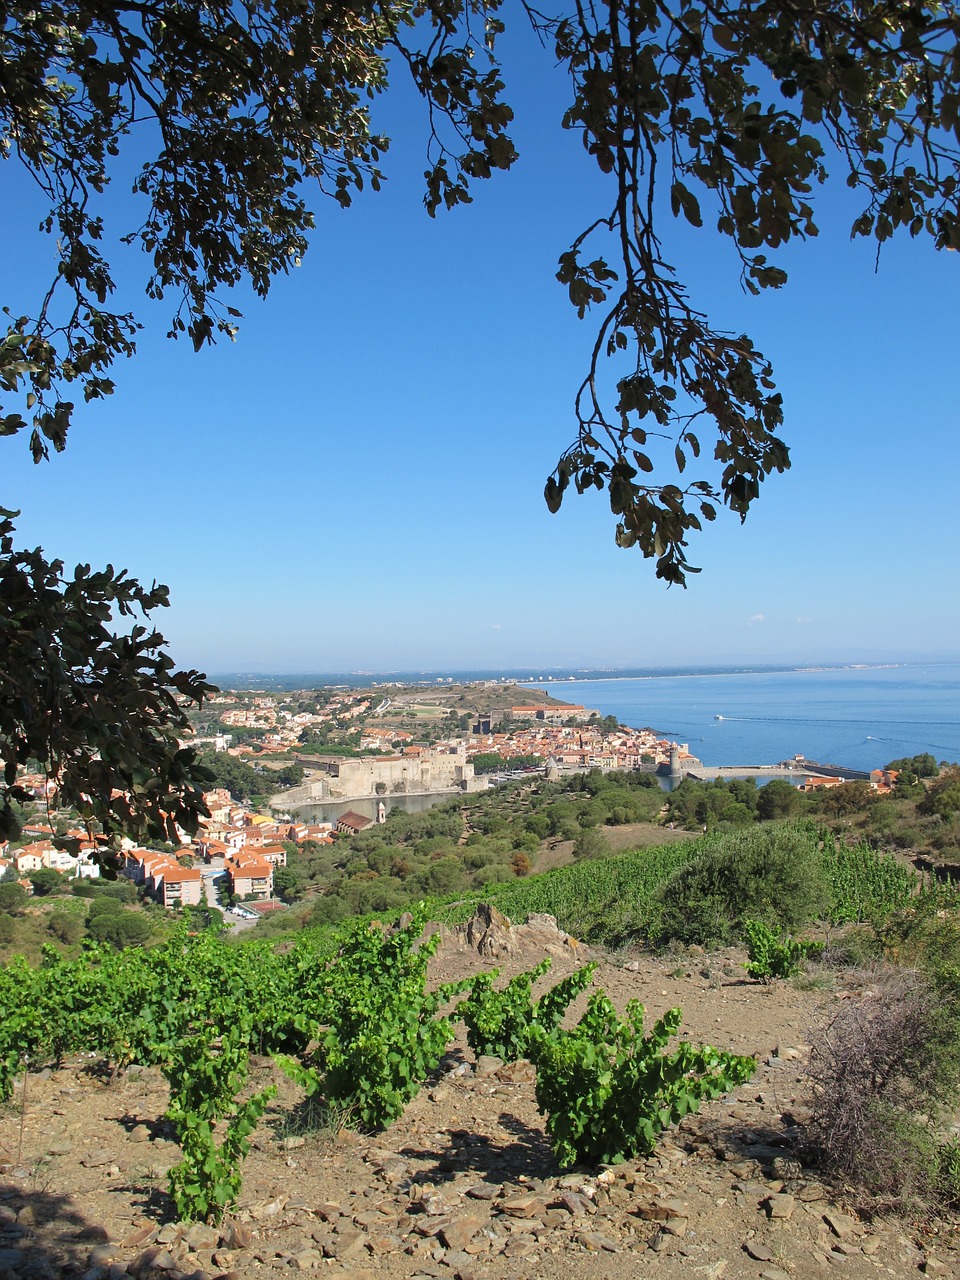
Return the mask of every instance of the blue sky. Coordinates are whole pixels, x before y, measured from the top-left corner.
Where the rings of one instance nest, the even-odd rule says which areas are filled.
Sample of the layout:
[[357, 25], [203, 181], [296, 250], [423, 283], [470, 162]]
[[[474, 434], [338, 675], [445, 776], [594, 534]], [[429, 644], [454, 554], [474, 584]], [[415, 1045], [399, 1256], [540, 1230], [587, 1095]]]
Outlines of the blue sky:
[[[3, 441], [4, 475], [0, 504], [20, 507], [20, 538], [70, 562], [115, 563], [170, 586], [173, 606], [157, 619], [179, 663], [212, 671], [269, 671], [909, 659], [958, 655], [956, 480], [960, 450], [956, 423], [958, 257], [906, 239], [885, 248], [877, 273], [871, 243], [849, 241], [850, 205], [844, 189], [822, 193], [821, 237], [783, 255], [792, 278], [785, 289], [755, 300], [741, 293], [730, 246], [710, 233], [665, 226], [667, 253], [717, 326], [748, 332], [775, 363], [794, 468], [770, 480], [744, 527], [726, 512], [690, 545], [690, 560], [704, 569], [685, 590], [663, 588], [639, 553], [617, 550], [604, 495], [568, 499], [556, 517], [542, 503], [543, 482], [573, 434], [572, 402], [594, 337], [590, 319], [578, 321], [554, 275], [558, 254], [610, 200], [575, 137], [560, 132], [564, 87], [526, 39], [512, 56], [519, 165], [476, 189], [474, 204], [431, 221], [421, 206], [424, 126], [416, 103], [403, 91], [383, 105], [381, 126], [394, 135], [385, 189], [346, 212], [317, 200], [317, 231], [302, 267], [277, 283], [264, 303], [239, 290], [231, 302], [245, 313], [238, 340], [195, 356], [187, 344], [165, 341], [167, 313], [137, 297], [138, 262], [123, 266], [125, 299], [146, 323], [137, 358], [117, 369], [115, 397], [78, 411], [66, 453], [34, 468], [21, 440]], [[0, 220], [5, 247], [5, 303], [32, 305], [45, 281], [50, 247], [33, 232], [39, 215], [27, 188], [5, 173], [12, 192]]]

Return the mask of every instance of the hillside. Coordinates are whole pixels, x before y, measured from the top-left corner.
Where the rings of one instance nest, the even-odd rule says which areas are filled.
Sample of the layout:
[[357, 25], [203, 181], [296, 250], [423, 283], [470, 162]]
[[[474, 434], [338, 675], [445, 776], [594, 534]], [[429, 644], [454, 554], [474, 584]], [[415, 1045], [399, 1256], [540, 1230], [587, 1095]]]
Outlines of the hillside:
[[[805, 1279], [834, 1264], [850, 1275], [960, 1274], [955, 1225], [960, 1185], [960, 896], [952, 883], [918, 875], [906, 858], [877, 849], [872, 826], [883, 803], [837, 787], [830, 812], [763, 822], [750, 791], [714, 786], [663, 794], [637, 777], [593, 773], [563, 782], [523, 784], [416, 816], [397, 815], [376, 832], [332, 846], [336, 875], [241, 942], [222, 933], [218, 913], [152, 913], [165, 927], [157, 945], [122, 947], [112, 936], [119, 923], [139, 917], [130, 886], [100, 884], [88, 899], [41, 898], [12, 922], [34, 941], [66, 915], [91, 937], [45, 944], [35, 968], [14, 959], [0, 974], [0, 1151], [0, 1280], [80, 1274], [92, 1280], [125, 1276], [247, 1280], [290, 1267], [348, 1280], [410, 1276], [537, 1280], [559, 1264], [580, 1280], [624, 1279], [655, 1265], [662, 1274]], [[466, 1033], [463, 1007], [448, 1029], [428, 992], [501, 965], [500, 981], [551, 957], [549, 985], [595, 961], [594, 987], [610, 997], [610, 1017], [577, 1001], [560, 1032], [542, 1020], [542, 1036], [496, 1061]], [[468, 880], [401, 927], [344, 919], [351, 885], [413, 892], [439, 869], [445, 878], [503, 865], [510, 871]], [[648, 1063], [650, 1021], [682, 1007], [679, 1041], [667, 1035], [648, 1080], [678, 1083], [673, 1095], [630, 1075], [611, 1112], [591, 1100], [590, 1063]], [[716, 1045], [713, 1064], [756, 1058], [755, 1076], [688, 1116], [701, 1044]], [[888, 801], [920, 829], [949, 840], [956, 825], [949, 771], [927, 790]], [[532, 1010], [522, 991], [517, 1003], [495, 995], [490, 1044], [507, 1043]], [[564, 1173], [556, 1154], [579, 1126], [603, 1153]], [[220, 1164], [232, 1114], [253, 1136], [253, 1150]], [[715, 830], [696, 834], [635, 820], [649, 814], [679, 821], [688, 808], [690, 827], [716, 811]], [[788, 964], [790, 935], [828, 946], [824, 960]], [[789, 981], [748, 981], [742, 939], [750, 938], [756, 977], [797, 970]], [[211, 1196], [235, 1206], [216, 1230], [204, 1225]], [[628, 1022], [631, 999], [648, 1007], [644, 1033]], [[553, 1051], [575, 1067], [549, 1084]], [[423, 921], [440, 945], [427, 970]], [[625, 1163], [609, 1169], [595, 1162], [626, 1151]], [[516, 856], [529, 850], [539, 861], [536, 875]], [[249, 1111], [266, 1084], [277, 1093]], [[270, 1054], [289, 1054], [284, 1075]]]
[[[254, 1059], [254, 1085], [272, 1079], [280, 1086], [246, 1163], [241, 1203], [222, 1231], [173, 1223], [163, 1175], [179, 1154], [163, 1116], [168, 1093], [158, 1072], [131, 1066], [112, 1083], [88, 1055], [30, 1077], [0, 1117], [0, 1268], [17, 1277], [83, 1274], [92, 1280], [123, 1277], [255, 1277], [301, 1270], [332, 1278], [479, 1277], [497, 1280], [565, 1274], [575, 1280], [624, 1280], [645, 1274], [736, 1280], [814, 1280], [835, 1264], [849, 1278], [960, 1273], [956, 1240], [942, 1224], [858, 1212], [857, 1196], [826, 1184], [797, 1158], [806, 1098], [798, 1073], [811, 1025], [833, 1006], [863, 994], [860, 976], [834, 978], [826, 991], [745, 981], [740, 950], [668, 956], [605, 954], [551, 944], [549, 934], [533, 934], [502, 964], [505, 976], [531, 965], [551, 947], [556, 979], [590, 955], [600, 960], [596, 978], [621, 1010], [629, 998], [640, 998], [652, 1016], [682, 1004], [685, 1035], [756, 1055], [760, 1065], [753, 1080], [661, 1140], [654, 1157], [612, 1169], [560, 1175], [534, 1102], [530, 1067], [476, 1061], [460, 1036], [432, 1083], [386, 1133], [370, 1138], [332, 1129], [300, 1133], [295, 1112], [302, 1093], [263, 1058]], [[471, 975], [491, 963], [450, 937], [433, 960], [433, 980]]]

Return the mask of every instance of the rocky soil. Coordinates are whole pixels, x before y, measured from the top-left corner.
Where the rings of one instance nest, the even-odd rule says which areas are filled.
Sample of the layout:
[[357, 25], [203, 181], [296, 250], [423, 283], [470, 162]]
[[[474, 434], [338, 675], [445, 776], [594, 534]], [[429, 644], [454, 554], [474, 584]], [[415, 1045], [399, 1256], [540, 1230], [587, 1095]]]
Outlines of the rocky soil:
[[653, 1016], [681, 1004], [688, 1037], [758, 1057], [754, 1080], [665, 1136], [650, 1160], [562, 1175], [552, 1156], [535, 1103], [532, 1066], [474, 1058], [462, 1040], [398, 1124], [374, 1138], [305, 1124], [302, 1094], [265, 1059], [253, 1059], [252, 1086], [275, 1080], [281, 1090], [262, 1123], [247, 1163], [239, 1208], [221, 1229], [177, 1223], [165, 1191], [165, 1172], [179, 1157], [163, 1119], [167, 1092], [159, 1073], [134, 1067], [113, 1082], [94, 1058], [31, 1076], [0, 1116], [0, 1279], [9, 1280], [81, 1275], [90, 1280], [235, 1277], [244, 1280], [308, 1271], [328, 1280], [386, 1280], [423, 1276], [443, 1280], [625, 1280], [644, 1276], [698, 1280], [805, 1280], [809, 1277], [960, 1276], [960, 1245], [950, 1224], [867, 1213], [853, 1193], [828, 1185], [799, 1159], [806, 1099], [802, 1067], [809, 1028], [836, 999], [857, 998], [855, 978], [826, 990], [802, 990], [785, 982], [766, 988], [744, 979], [741, 952], [669, 957], [592, 954], [540, 920], [528, 928], [492, 932], [479, 925], [447, 935], [433, 962], [437, 981], [468, 975], [497, 962], [506, 977], [552, 954], [554, 981], [589, 958], [599, 960], [597, 980], [619, 1007], [638, 997]]

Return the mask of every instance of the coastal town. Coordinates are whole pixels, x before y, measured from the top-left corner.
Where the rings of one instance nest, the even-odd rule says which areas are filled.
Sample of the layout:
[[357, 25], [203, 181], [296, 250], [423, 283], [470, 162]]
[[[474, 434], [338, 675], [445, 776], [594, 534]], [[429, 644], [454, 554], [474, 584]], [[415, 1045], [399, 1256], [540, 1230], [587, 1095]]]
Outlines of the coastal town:
[[[548, 779], [590, 770], [652, 773], [676, 781], [702, 767], [685, 743], [670, 742], [650, 728], [630, 728], [590, 708], [533, 691], [482, 682], [473, 686], [315, 690], [268, 693], [257, 691], [219, 691], [182, 745], [205, 751], [209, 760], [233, 761], [260, 776], [266, 791], [261, 803], [244, 802], [236, 787], [219, 785], [203, 793], [208, 814], [194, 838], [181, 829], [179, 846], [144, 848], [125, 840], [119, 870], [138, 890], [165, 909], [223, 905], [238, 919], [251, 921], [277, 908], [275, 873], [306, 847], [314, 851], [383, 823], [393, 807], [414, 798], [422, 807], [449, 797], [483, 791], [505, 779], [536, 773]], [[21, 783], [34, 797], [39, 815], [24, 822], [21, 841], [0, 847], [0, 876], [12, 877], [32, 893], [31, 875], [48, 870], [76, 880], [100, 876], [96, 844], [71, 815], [55, 814], [55, 784], [39, 773], [22, 773]], [[839, 785], [845, 778], [820, 772], [797, 781], [805, 790]], [[896, 778], [875, 770], [869, 784], [881, 794], [889, 793]]]
[[[532, 755], [576, 768], [633, 768], [667, 762], [673, 745], [650, 729], [631, 729], [615, 724], [612, 732], [608, 722], [602, 729], [600, 713], [578, 704], [564, 703], [543, 696], [538, 702], [507, 703], [468, 715], [467, 731], [439, 738], [439, 746], [463, 743], [467, 759], [492, 751], [506, 761]], [[241, 694], [222, 694], [213, 703], [229, 707], [219, 716], [223, 727], [261, 730], [263, 736], [254, 744], [232, 744], [229, 734], [219, 734], [215, 746], [234, 755], [297, 754], [305, 730], [334, 721], [363, 723], [358, 747], [364, 751], [387, 753], [400, 749], [407, 758], [414, 759], [425, 749], [410, 732], [398, 726], [412, 716], [435, 713], [431, 718], [442, 725], [449, 714], [443, 703], [427, 703], [422, 697], [405, 699], [391, 715], [396, 699], [372, 698], [368, 691], [340, 694], [330, 700], [323, 712], [291, 711], [278, 696], [257, 695], [240, 706]], [[690, 755], [684, 743], [680, 752]]]
[[[197, 732], [182, 743], [236, 759], [268, 774], [290, 761], [299, 766], [303, 781], [256, 807], [239, 803], [227, 787], [215, 787], [203, 795], [210, 814], [193, 840], [184, 831], [178, 848], [140, 848], [126, 840], [120, 872], [166, 909], [228, 901], [240, 916], [275, 908], [274, 872], [287, 864], [288, 852], [307, 843], [323, 846], [384, 821], [390, 806], [406, 796], [437, 796], [482, 790], [517, 767], [547, 771], [663, 769], [692, 759], [685, 746], [667, 742], [650, 729], [631, 729], [586, 707], [536, 694], [516, 701], [502, 697], [518, 690], [483, 686], [420, 690], [299, 691], [284, 695], [237, 691], [216, 694]], [[97, 878], [96, 844], [79, 824], [65, 827], [40, 818], [24, 823], [19, 847], [0, 847], [0, 876], [10, 872], [30, 891], [30, 874], [51, 869], [68, 878]], [[24, 773], [20, 780], [41, 807], [55, 802], [55, 786], [39, 773]], [[329, 821], [301, 821], [297, 808], [329, 799], [342, 810]], [[456, 731], [446, 731], [455, 717]]]

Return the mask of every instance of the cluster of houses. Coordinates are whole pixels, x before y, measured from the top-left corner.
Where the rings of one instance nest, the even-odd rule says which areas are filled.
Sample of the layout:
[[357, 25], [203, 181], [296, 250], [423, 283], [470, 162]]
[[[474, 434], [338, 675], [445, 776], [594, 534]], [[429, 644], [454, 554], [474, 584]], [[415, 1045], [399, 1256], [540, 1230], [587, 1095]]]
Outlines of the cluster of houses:
[[[325, 845], [333, 842], [333, 823], [277, 822], [235, 804], [226, 790], [218, 789], [204, 795], [210, 814], [196, 840], [172, 852], [138, 847], [129, 842], [123, 851], [121, 873], [148, 893], [165, 908], [199, 905], [205, 900], [204, 876], [198, 861], [225, 871], [230, 892], [236, 899], [269, 903], [273, 896], [275, 867], [286, 865], [287, 853], [283, 842], [302, 843], [309, 839]], [[12, 866], [28, 890], [32, 888], [27, 876], [46, 867], [71, 878], [100, 876], [100, 868], [92, 858], [96, 847], [81, 830], [66, 833], [78, 843], [77, 855], [55, 848], [53, 828], [38, 822], [24, 828], [25, 834], [38, 837], [17, 850], [0, 849], [0, 875]], [[344, 831], [357, 830], [349, 822], [338, 828]], [[360, 819], [360, 829], [371, 820]]]
[[[199, 860], [225, 872], [230, 893], [238, 900], [267, 903], [274, 897], [274, 870], [287, 864], [286, 842], [300, 844], [309, 839], [326, 845], [333, 842], [333, 828], [331, 823], [310, 824], [290, 821], [276, 821], [236, 804], [227, 790], [218, 789], [205, 794], [205, 801], [210, 812], [194, 842], [171, 855], [152, 855], [149, 873], [138, 855], [147, 851], [131, 850], [126, 856], [130, 868], [126, 873], [166, 906], [195, 905], [201, 901], [203, 891], [201, 870], [183, 863]], [[166, 858], [166, 863], [157, 863], [154, 858]]]
[[[496, 753], [505, 759], [534, 755], [565, 769], [633, 770], [643, 766], [654, 767], [671, 764], [671, 750], [679, 750], [681, 766], [698, 763], [686, 744], [678, 744], [659, 738], [651, 729], [636, 729], [620, 726], [614, 732], [602, 732], [596, 727], [580, 723], [574, 725], [564, 724], [562, 720], [590, 718], [585, 708], [564, 706], [558, 710], [550, 710], [541, 718], [542, 707], [514, 707], [509, 709], [515, 719], [526, 718], [529, 723], [505, 733], [482, 732], [486, 724], [481, 717], [478, 730], [467, 739], [466, 748], [468, 759], [483, 753]], [[580, 715], [564, 715], [569, 711]]]
[[[870, 771], [868, 779], [871, 789], [881, 796], [889, 795], [894, 791], [899, 774], [899, 770], [879, 769]], [[828, 790], [842, 785], [851, 780], [849, 776], [825, 775], [813, 775], [805, 778], [799, 789], [803, 791]], [[798, 761], [802, 761], [804, 757], [797, 757]], [[863, 779], [863, 774], [857, 776]]]
[[[70, 878], [94, 878], [100, 875], [100, 867], [91, 859], [96, 847], [83, 829], [69, 830], [65, 834], [72, 841], [70, 851], [56, 848], [53, 843], [55, 832], [48, 823], [36, 821], [25, 823], [22, 833], [30, 841], [17, 849], [11, 849], [8, 842], [0, 842], [0, 877], [12, 868], [28, 890], [32, 887], [25, 877], [42, 869], [53, 869]], [[18, 775], [17, 783], [38, 801], [51, 803], [56, 793], [56, 784], [42, 774], [23, 771]]]
[[[191, 845], [173, 853], [132, 847], [124, 853], [123, 874], [143, 888], [163, 906], [169, 908], [200, 905], [206, 898], [203, 871], [186, 863], [195, 856], [196, 851]], [[237, 899], [267, 901], [273, 897], [273, 875], [275, 867], [286, 865], [286, 849], [281, 845], [228, 853], [224, 859], [224, 870], [228, 878], [230, 891]]]
[[284, 842], [299, 844], [309, 840], [319, 844], [333, 844], [335, 831], [354, 835], [385, 818], [385, 809], [381, 803], [376, 821], [348, 810], [334, 824], [277, 821], [235, 805], [227, 792], [219, 789], [204, 796], [211, 815], [195, 842], [172, 853], [131, 847], [124, 855], [123, 873], [136, 884], [143, 886], [163, 907], [199, 905], [204, 899], [204, 872], [192, 864], [195, 859], [226, 873], [230, 893], [235, 899], [249, 902], [253, 906], [270, 903], [274, 894], [274, 870], [287, 865], [287, 851]]
[[100, 875], [99, 865], [91, 859], [96, 847], [83, 831], [70, 831], [65, 834], [77, 843], [77, 854], [55, 847], [53, 843], [54, 831], [45, 824], [33, 824], [24, 828], [24, 835], [37, 837], [18, 849], [13, 850], [0, 845], [0, 877], [12, 867], [20, 878], [42, 869], [51, 869], [71, 878], [94, 878]]
[[[331, 699], [322, 713], [312, 712], [293, 712], [280, 705], [277, 699], [267, 695], [254, 697], [249, 705], [237, 706], [220, 713], [222, 725], [235, 728], [253, 728], [265, 730], [264, 736], [254, 747], [247, 744], [229, 746], [225, 735], [219, 735], [215, 742], [218, 749], [224, 749], [232, 755], [284, 753], [296, 748], [304, 729], [331, 723], [335, 718], [341, 721], [357, 719], [372, 706], [370, 697], [345, 693]], [[235, 696], [223, 695], [212, 700], [218, 704], [239, 702]]]

